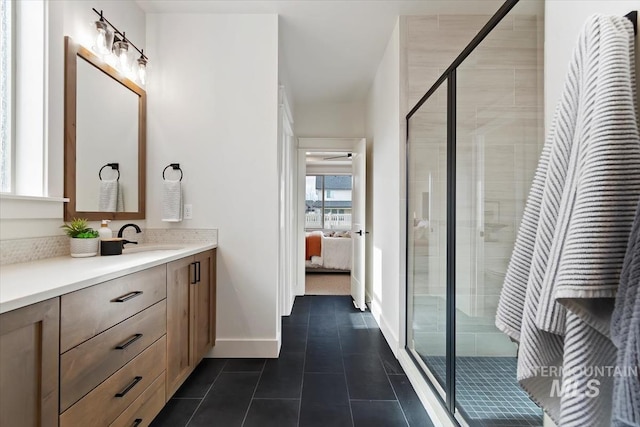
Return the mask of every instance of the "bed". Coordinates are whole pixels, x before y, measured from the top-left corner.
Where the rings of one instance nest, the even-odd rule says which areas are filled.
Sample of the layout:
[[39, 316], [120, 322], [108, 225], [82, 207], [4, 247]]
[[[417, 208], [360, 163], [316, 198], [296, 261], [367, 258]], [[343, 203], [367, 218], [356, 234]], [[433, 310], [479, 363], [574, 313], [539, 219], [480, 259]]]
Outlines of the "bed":
[[307, 272], [321, 271], [350, 272], [352, 267], [352, 240], [350, 237], [350, 232], [338, 232], [333, 236], [328, 236], [321, 231], [306, 233], [306, 248], [305, 253], [306, 257], [305, 264]]

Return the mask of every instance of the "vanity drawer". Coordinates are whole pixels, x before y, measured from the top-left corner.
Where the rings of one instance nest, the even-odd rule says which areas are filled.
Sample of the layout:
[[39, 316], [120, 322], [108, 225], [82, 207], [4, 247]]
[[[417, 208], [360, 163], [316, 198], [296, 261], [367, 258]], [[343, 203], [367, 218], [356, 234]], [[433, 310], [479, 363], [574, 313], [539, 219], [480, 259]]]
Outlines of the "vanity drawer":
[[60, 412], [62, 413], [95, 387], [166, 333], [166, 299], [150, 307], [61, 355], [60, 360]]
[[148, 426], [163, 407], [165, 403], [165, 372], [163, 372], [112, 424], [108, 427], [144, 427]]
[[61, 296], [60, 352], [62, 353], [87, 340], [118, 323], [165, 298], [166, 298], [166, 265], [160, 265], [147, 270], [141, 271]]
[[[104, 426], [114, 421], [126, 408], [135, 403], [147, 388], [153, 385], [160, 374], [164, 377], [164, 372], [166, 361], [166, 337], [163, 336], [84, 397], [64, 412], [60, 417], [60, 427], [93, 426]], [[163, 387], [163, 405], [164, 403], [164, 385]]]

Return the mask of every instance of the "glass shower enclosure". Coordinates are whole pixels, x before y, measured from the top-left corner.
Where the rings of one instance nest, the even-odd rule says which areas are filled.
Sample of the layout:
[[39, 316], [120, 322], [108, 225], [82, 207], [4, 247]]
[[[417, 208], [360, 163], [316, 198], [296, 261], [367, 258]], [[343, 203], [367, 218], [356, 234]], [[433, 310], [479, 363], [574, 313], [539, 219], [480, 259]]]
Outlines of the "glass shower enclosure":
[[529, 189], [544, 140], [543, 107], [543, 0], [507, 1], [407, 115], [407, 350], [455, 421], [472, 426], [542, 426], [542, 412], [518, 386], [516, 378], [516, 344], [494, 326], [499, 296]]

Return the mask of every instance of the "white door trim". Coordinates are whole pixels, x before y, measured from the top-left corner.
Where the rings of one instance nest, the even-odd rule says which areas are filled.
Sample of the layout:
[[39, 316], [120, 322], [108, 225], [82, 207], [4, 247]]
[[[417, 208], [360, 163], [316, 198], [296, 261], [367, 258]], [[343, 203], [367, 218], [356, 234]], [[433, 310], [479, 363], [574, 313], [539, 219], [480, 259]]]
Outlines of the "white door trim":
[[297, 204], [298, 210], [296, 231], [298, 244], [297, 265], [296, 295], [305, 295], [305, 256], [304, 252], [305, 244], [304, 217], [303, 213], [305, 208], [305, 180], [307, 171], [306, 168], [306, 152], [323, 151], [348, 152], [352, 152], [354, 144], [365, 138], [338, 138], [298, 137], [298, 155]]

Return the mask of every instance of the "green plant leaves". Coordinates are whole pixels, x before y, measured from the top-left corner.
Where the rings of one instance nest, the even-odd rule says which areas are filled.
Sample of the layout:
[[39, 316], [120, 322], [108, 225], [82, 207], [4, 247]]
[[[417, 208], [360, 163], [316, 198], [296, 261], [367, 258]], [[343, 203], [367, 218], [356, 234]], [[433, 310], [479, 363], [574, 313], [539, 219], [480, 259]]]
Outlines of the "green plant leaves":
[[94, 238], [99, 236], [99, 233], [95, 230], [89, 227], [88, 226], [88, 220], [83, 218], [73, 218], [72, 221], [61, 226], [65, 231], [68, 236], [74, 238]]

